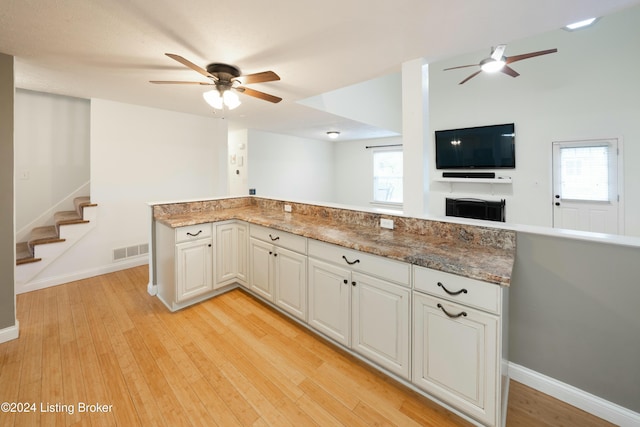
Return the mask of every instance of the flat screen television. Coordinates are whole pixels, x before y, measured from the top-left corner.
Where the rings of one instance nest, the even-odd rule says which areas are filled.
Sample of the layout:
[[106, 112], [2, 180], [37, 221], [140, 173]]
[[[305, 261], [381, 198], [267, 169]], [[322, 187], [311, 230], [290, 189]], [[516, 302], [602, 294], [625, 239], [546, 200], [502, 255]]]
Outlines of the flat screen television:
[[481, 169], [504, 168], [515, 168], [515, 125], [511, 124], [505, 124], [435, 131], [436, 169]]

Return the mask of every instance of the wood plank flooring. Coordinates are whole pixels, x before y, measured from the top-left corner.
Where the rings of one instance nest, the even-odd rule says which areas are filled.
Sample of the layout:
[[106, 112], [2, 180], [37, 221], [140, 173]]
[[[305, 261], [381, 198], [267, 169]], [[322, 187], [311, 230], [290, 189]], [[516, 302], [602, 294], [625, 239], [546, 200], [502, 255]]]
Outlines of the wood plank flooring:
[[[237, 426], [464, 426], [470, 423], [372, 369], [241, 291], [237, 290], [172, 314], [155, 298], [145, 293], [149, 270], [143, 266], [16, 296], [21, 338], [0, 345], [0, 402], [13, 402], [20, 413], [0, 411], [0, 426]], [[579, 410], [512, 381], [508, 418], [508, 426], [600, 426], [606, 423]]]

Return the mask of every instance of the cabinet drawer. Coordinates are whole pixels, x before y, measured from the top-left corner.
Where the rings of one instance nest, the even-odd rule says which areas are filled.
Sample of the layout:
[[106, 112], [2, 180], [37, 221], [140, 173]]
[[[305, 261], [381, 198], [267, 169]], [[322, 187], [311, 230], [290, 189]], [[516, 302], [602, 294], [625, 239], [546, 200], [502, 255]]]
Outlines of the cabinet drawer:
[[425, 292], [435, 296], [462, 304], [499, 314], [501, 310], [501, 287], [498, 285], [484, 282], [418, 266], [414, 266], [414, 288], [419, 291]]
[[251, 224], [250, 227], [250, 236], [299, 253], [306, 254], [307, 252], [307, 238], [302, 236], [257, 225]]
[[188, 226], [180, 227], [175, 229], [176, 233], [176, 243], [211, 237], [212, 235], [212, 227], [210, 223], [205, 223], [203, 224], [199, 224]]
[[309, 240], [309, 255], [347, 268], [394, 282], [406, 286], [410, 286], [410, 265], [402, 262], [375, 255], [369, 254], [335, 245], [313, 240]]

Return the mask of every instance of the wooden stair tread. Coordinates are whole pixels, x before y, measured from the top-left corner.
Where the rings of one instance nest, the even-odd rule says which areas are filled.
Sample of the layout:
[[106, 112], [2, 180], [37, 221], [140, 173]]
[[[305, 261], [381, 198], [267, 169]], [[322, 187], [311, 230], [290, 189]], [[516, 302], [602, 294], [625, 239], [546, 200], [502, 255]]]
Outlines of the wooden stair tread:
[[79, 215], [77, 211], [62, 211], [54, 214], [54, 220], [57, 226], [63, 225], [85, 223], [90, 221], [85, 220]]
[[19, 265], [34, 262], [41, 261], [41, 258], [34, 257], [34, 245], [64, 242], [65, 239], [60, 238], [59, 227], [65, 225], [89, 223], [90, 221], [84, 219], [83, 210], [86, 207], [94, 207], [98, 205], [91, 202], [90, 197], [85, 196], [81, 197], [77, 197], [73, 200], [75, 211], [60, 211], [55, 213], [53, 218], [55, 225], [51, 226], [36, 227], [31, 232], [31, 236], [28, 242], [21, 242], [16, 244], [16, 265]]
[[45, 226], [43, 227], [38, 227], [33, 229], [31, 235], [31, 239], [29, 240], [29, 244], [32, 248], [35, 245], [52, 243], [65, 241], [59, 237], [57, 227], [55, 226]]
[[26, 242], [22, 242], [17, 244], [16, 245], [16, 263], [17, 265], [40, 261], [40, 258], [35, 258], [28, 243]]

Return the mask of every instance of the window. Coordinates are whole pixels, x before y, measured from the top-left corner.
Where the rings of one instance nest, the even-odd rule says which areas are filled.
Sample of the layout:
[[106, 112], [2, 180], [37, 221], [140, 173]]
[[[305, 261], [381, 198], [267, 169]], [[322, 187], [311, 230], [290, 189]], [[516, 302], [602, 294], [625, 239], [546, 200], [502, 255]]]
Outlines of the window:
[[564, 199], [598, 201], [610, 201], [609, 188], [609, 146], [604, 144], [599, 146], [578, 146], [574, 147], [560, 146], [560, 166], [561, 188], [560, 193]]
[[378, 149], [373, 152], [373, 202], [380, 203], [401, 204], [403, 201], [403, 154], [401, 149]]

